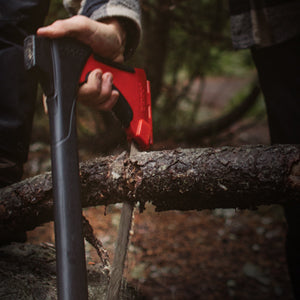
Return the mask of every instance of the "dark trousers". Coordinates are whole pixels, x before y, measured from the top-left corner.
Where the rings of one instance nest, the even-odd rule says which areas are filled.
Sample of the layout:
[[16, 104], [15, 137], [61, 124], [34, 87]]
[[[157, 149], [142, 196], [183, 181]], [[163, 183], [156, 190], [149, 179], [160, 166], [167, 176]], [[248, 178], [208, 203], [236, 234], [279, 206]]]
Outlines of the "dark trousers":
[[22, 174], [22, 165], [27, 159], [36, 94], [37, 82], [29, 73], [25, 72], [23, 54], [23, 42], [25, 37], [36, 32], [37, 28], [41, 26], [48, 11], [49, 4], [49, 0], [0, 0], [0, 102], [0, 187], [19, 180]]
[[[261, 49], [252, 49], [253, 58], [257, 68], [261, 86], [265, 99], [267, 109], [269, 126], [271, 139], [272, 144], [300, 144], [300, 37], [275, 46]], [[291, 279], [296, 299], [300, 299], [300, 204], [288, 204], [284, 206], [288, 229], [286, 242], [287, 260]]]

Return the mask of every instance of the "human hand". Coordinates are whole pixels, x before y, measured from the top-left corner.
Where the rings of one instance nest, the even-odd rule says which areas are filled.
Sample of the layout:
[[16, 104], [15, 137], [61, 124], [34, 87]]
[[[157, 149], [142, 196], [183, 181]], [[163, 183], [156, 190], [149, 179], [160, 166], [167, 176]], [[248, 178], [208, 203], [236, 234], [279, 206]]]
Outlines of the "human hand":
[[[94, 52], [101, 56], [120, 63], [124, 61], [124, 57], [123, 55], [125, 47], [126, 32], [115, 18], [111, 18], [99, 23], [84, 16], [75, 16], [71, 18], [63, 20], [59, 20], [48, 26], [44, 27], [38, 29], [37, 33], [39, 36], [43, 36], [51, 38], [68, 37], [72, 37], [90, 46]], [[78, 100], [84, 104], [93, 108], [101, 110], [111, 110], [118, 98], [119, 94], [118, 92], [112, 89], [112, 85], [113, 77], [111, 73], [104, 73], [104, 75], [100, 69], [94, 69], [89, 75], [87, 82], [80, 87], [78, 94]]]

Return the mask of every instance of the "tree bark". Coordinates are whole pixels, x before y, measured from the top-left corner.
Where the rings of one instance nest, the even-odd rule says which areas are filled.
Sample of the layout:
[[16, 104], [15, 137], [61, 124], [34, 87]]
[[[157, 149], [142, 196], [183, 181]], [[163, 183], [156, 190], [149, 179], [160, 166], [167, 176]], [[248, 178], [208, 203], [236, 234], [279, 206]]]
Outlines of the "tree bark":
[[[171, 151], [142, 152], [130, 158], [125, 152], [118, 156], [112, 156], [95, 159], [81, 164], [82, 203], [84, 207], [110, 204], [127, 201], [134, 203], [139, 201], [142, 208], [146, 202], [152, 202], [157, 211], [226, 208], [254, 208], [260, 205], [277, 204], [299, 201], [300, 197], [300, 145], [276, 145], [274, 146], [253, 146], [189, 149], [178, 149]], [[53, 203], [52, 194], [51, 175], [47, 173], [29, 179], [0, 190], [0, 240], [12, 231], [29, 230], [43, 223], [53, 219], [52, 210]]]

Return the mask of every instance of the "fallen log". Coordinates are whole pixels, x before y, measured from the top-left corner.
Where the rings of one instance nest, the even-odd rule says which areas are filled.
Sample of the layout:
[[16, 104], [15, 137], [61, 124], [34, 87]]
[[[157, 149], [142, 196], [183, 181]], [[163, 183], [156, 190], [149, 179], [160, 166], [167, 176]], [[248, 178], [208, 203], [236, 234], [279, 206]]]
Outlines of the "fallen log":
[[[300, 145], [276, 145], [274, 146], [253, 146], [189, 149], [178, 149], [170, 151], [142, 152], [133, 157], [129, 158], [127, 153], [116, 156], [98, 158], [81, 164], [80, 170], [82, 190], [83, 207], [102, 205], [107, 205], [124, 201], [139, 202], [142, 209], [146, 202], [150, 202], [155, 206], [157, 211], [172, 210], [195, 210], [219, 208], [255, 208], [260, 205], [281, 204], [300, 200]], [[51, 175], [47, 173], [23, 181], [0, 190], [0, 239], [8, 235], [11, 231], [29, 230], [53, 219], [52, 210], [53, 205]]]

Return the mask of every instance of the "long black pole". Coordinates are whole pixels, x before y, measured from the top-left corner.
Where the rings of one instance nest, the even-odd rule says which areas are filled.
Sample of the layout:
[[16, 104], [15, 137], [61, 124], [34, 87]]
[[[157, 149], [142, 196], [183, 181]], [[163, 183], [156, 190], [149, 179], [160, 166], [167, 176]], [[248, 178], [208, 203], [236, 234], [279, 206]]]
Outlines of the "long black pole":
[[83, 238], [81, 198], [76, 129], [76, 97], [81, 70], [89, 54], [88, 50], [75, 42], [67, 39], [59, 39], [51, 40], [33, 37], [32, 36], [25, 43], [25, 64], [29, 60], [27, 67], [38, 69], [42, 86], [46, 94], [50, 126], [51, 141], [52, 174], [53, 186], [56, 254], [57, 276], [58, 300], [88, 300], [84, 242]]

